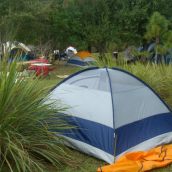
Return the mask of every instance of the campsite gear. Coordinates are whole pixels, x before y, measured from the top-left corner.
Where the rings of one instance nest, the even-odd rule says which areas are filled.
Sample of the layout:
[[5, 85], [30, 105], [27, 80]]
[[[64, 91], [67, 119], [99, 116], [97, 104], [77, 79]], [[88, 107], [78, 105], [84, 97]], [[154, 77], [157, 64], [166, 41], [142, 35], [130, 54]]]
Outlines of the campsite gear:
[[63, 52], [60, 52], [60, 58], [59, 56], [60, 59], [58, 60], [67, 60], [68, 59], [67, 55], [65, 51], [61, 51]]
[[43, 58], [37, 58], [39, 59], [35, 59], [28, 62], [28, 63], [32, 64], [37, 63], [48, 63], [48, 60]]
[[142, 172], [151, 170], [157, 168], [164, 167], [172, 163], [172, 144], [168, 145], [166, 145], [157, 147], [153, 149], [146, 151], [141, 151], [129, 153], [126, 154], [121, 157], [113, 164], [98, 168], [97, 172]]
[[51, 64], [41, 63], [33, 63], [35, 64], [31, 64], [31, 66], [27, 69], [32, 70], [34, 70], [36, 74], [36, 76], [40, 76], [41, 75], [46, 76], [50, 73], [49, 72], [53, 70], [54, 69], [50, 68]]
[[32, 50], [25, 45], [25, 44], [15, 41], [11, 42], [9, 41], [7, 42], [2, 44], [2, 55], [9, 55], [9, 59], [8, 61], [10, 62], [14, 60], [14, 58], [17, 58], [15, 57], [20, 58], [18, 59], [24, 61], [26, 60], [30, 60], [34, 58], [32, 54], [30, 53], [31, 51]]
[[165, 57], [165, 64], [172, 64], [172, 49], [169, 49]]
[[168, 50], [165, 55], [158, 53], [156, 54], [155, 50], [156, 48], [156, 43], [154, 42], [150, 42], [152, 43], [145, 44], [142, 48], [141, 46], [138, 50], [139, 52], [146, 51], [150, 53], [151, 54], [147, 57], [149, 61], [159, 64], [160, 63], [168, 64], [172, 64], [172, 52], [171, 48], [169, 49]]
[[94, 65], [95, 61], [95, 60], [88, 51], [81, 51], [79, 52], [74, 56], [69, 59], [67, 63], [67, 64], [77, 66], [83, 67], [87, 67], [93, 65]]
[[116, 59], [118, 59], [118, 52], [116, 51], [113, 52], [113, 57]]
[[80, 51], [75, 55], [78, 56], [82, 59], [89, 57], [92, 57], [91, 53], [87, 51]]
[[70, 46], [66, 49], [66, 53], [68, 57], [69, 58], [73, 57], [76, 53], [77, 55], [77, 51], [74, 47]]
[[47, 76], [52, 69], [48, 67], [52, 64], [38, 63], [34, 63], [36, 64], [31, 64], [31, 67], [30, 65], [29, 70], [35, 70], [36, 76], [38, 76], [42, 75]]
[[81, 151], [110, 163], [114, 163], [114, 154], [118, 160], [118, 158], [127, 152], [140, 151], [148, 150], [160, 145], [166, 144], [172, 141], [172, 112], [165, 102], [153, 91], [153, 89], [140, 79], [128, 72], [117, 68], [110, 69], [108, 68], [89, 68], [76, 73], [67, 78], [52, 90], [50, 94], [50, 99], [56, 100], [61, 100], [61, 102], [69, 107], [64, 113], [71, 115], [64, 118], [71, 124], [75, 125], [76, 128], [68, 130], [63, 133], [65, 137], [73, 148], [75, 148]]
[[135, 60], [135, 55], [134, 57], [132, 50], [133, 52], [134, 47], [130, 46], [131, 47], [127, 47], [124, 52], [125, 61], [128, 63], [132, 63], [135, 62], [136, 58]]
[[72, 51], [75, 55], [77, 52], [77, 51], [74, 47], [70, 46], [66, 49], [67, 54], [68, 53], [68, 51]]
[[68, 77], [70, 75], [56, 75], [58, 78], [63, 79]]
[[24, 44], [16, 41], [12, 42], [8, 41], [8, 42], [2, 44], [3, 49], [3, 53], [7, 53], [8, 52], [9, 53], [12, 49], [17, 48], [19, 48], [26, 52], [28, 52], [32, 50], [29, 48]]

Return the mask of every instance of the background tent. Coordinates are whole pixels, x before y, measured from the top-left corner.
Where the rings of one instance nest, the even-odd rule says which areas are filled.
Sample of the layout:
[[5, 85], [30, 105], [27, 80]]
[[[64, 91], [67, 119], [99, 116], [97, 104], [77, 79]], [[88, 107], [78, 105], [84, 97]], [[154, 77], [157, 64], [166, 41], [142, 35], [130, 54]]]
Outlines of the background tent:
[[29, 48], [24, 44], [16, 41], [12, 42], [9, 41], [3, 44], [3, 52], [5, 53], [9, 52], [13, 49], [15, 48], [19, 48], [26, 52], [31, 51], [30, 48]]
[[172, 64], [172, 50], [171, 48], [167, 50], [169, 51], [166, 52], [166, 54], [157, 54], [157, 57], [155, 51], [156, 45], [153, 41], [153, 43], [149, 43], [144, 45], [144, 46], [139, 48], [138, 51], [143, 52], [141, 51], [146, 51], [150, 53], [150, 56], [147, 58], [152, 62], [159, 63]]
[[83, 67], [89, 66], [94, 64], [95, 60], [92, 56], [91, 53], [90, 53], [87, 51], [81, 51], [79, 52], [74, 56], [70, 58], [69, 59], [67, 63], [71, 65], [73, 65]]
[[77, 128], [64, 132], [64, 137], [66, 137], [72, 147], [110, 163], [114, 162], [114, 155], [118, 157], [127, 152], [146, 150], [156, 147], [156, 146], [168, 143], [172, 141], [172, 113], [169, 108], [150, 87], [138, 78], [127, 72], [119, 69], [95, 68], [90, 68], [77, 73], [64, 80], [61, 84], [54, 88], [54, 89], [50, 94], [50, 99], [60, 99], [62, 103], [70, 106], [64, 113], [73, 115], [65, 118], [72, 124], [77, 126]]
[[2, 44], [2, 54], [4, 55], [8, 55], [10, 60], [12, 60], [16, 57], [20, 57], [20, 60], [30, 60], [34, 59], [33, 53], [32, 55], [31, 53], [31, 49], [24, 44], [16, 41], [12, 42], [8, 41], [8, 42]]
[[66, 51], [65, 52], [68, 58], [70, 58], [74, 57], [77, 52], [77, 51], [74, 47], [70, 46], [66, 49]]

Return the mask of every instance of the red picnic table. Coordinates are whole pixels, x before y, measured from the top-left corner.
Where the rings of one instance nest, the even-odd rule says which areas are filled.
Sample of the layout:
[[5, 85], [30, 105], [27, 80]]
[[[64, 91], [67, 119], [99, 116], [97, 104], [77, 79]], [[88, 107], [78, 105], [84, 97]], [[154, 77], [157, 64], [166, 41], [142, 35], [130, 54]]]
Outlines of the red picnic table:
[[44, 63], [34, 63], [30, 65], [28, 69], [30, 70], [34, 70], [36, 74], [36, 76], [40, 76], [41, 75], [46, 76], [50, 73], [49, 72], [53, 70], [53, 68], [49, 66], [52, 66], [52, 64]]

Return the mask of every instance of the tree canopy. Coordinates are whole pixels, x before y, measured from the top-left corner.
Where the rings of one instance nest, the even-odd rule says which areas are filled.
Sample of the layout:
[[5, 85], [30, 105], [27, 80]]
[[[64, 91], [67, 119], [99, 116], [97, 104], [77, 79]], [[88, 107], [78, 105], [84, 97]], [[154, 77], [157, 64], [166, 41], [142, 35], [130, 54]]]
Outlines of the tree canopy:
[[[150, 18], [155, 11], [158, 13], [163, 15], [169, 22], [168, 27], [171, 28], [172, 17], [170, 13], [172, 5], [172, 0], [151, 0], [153, 1], [145, 0], [115, 0], [117, 1], [109, 0], [12, 0], [0, 0], [0, 38], [1, 42], [9, 40], [15, 40], [23, 42], [27, 44], [35, 44], [33, 45], [44, 44], [50, 41], [52, 47], [62, 49], [69, 45], [75, 46], [79, 49], [91, 49], [92, 46], [99, 52], [108, 50], [108, 48], [112, 46], [117, 49], [122, 49], [126, 44], [139, 45], [148, 29], [148, 26], [151, 32], [149, 32], [152, 36], [151, 27], [147, 25]], [[161, 23], [165, 29], [167, 26], [163, 23]]]

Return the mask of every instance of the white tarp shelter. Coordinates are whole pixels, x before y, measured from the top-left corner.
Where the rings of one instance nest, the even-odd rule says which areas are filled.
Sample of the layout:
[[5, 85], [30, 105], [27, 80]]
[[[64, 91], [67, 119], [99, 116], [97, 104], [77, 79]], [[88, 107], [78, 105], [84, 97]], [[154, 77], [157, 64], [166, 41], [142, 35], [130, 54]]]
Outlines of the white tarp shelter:
[[5, 53], [9, 53], [12, 49], [17, 48], [19, 48], [26, 52], [28, 52], [32, 50], [29, 48], [24, 44], [16, 41], [12, 42], [8, 41], [9, 42], [3, 43], [3, 52]]

